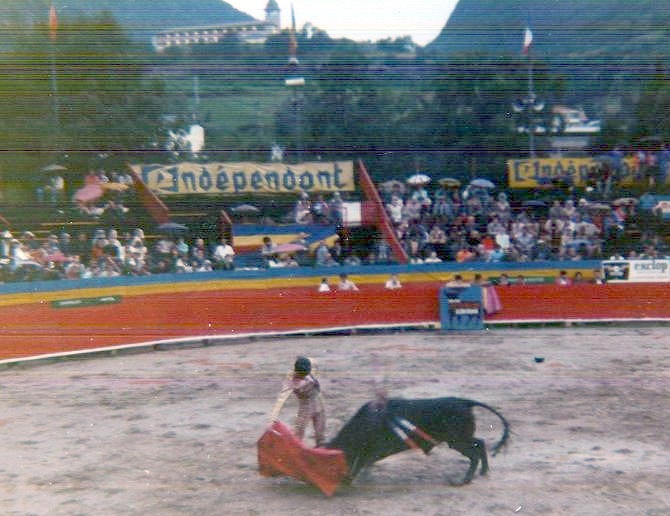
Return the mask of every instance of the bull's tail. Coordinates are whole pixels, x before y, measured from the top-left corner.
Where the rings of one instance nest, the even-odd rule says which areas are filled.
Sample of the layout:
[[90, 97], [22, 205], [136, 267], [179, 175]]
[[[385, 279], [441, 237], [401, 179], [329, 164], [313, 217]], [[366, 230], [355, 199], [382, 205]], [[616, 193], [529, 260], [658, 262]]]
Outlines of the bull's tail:
[[498, 417], [501, 421], [503, 426], [503, 431], [501, 439], [495, 444], [490, 448], [491, 455], [495, 456], [499, 450], [503, 448], [506, 444], [509, 438], [510, 432], [510, 426], [508, 422], [502, 414], [497, 410], [487, 404], [472, 400], [471, 402], [472, 406], [478, 406], [488, 410]]

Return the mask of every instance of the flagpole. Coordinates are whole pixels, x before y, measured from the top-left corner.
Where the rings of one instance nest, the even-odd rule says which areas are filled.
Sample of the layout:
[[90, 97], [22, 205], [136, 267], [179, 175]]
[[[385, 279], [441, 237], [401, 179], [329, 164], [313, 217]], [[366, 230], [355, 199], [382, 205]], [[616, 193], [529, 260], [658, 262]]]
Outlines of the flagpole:
[[51, 80], [52, 102], [52, 106], [55, 126], [59, 128], [59, 113], [58, 90], [56, 73], [55, 58], [55, 54], [52, 43], [51, 54]]
[[529, 125], [529, 153], [531, 159], [535, 158], [534, 129], [532, 121], [532, 116], [533, 108], [535, 101], [535, 97], [533, 79], [533, 68], [530, 47], [527, 54], [528, 56], [528, 88], [529, 110], [531, 117]]
[[49, 14], [49, 26], [50, 46], [51, 68], [51, 83], [52, 105], [55, 127], [58, 128], [60, 124], [59, 121], [59, 111], [58, 90], [55, 57], [55, 46], [56, 34], [58, 23], [56, 10], [52, 2], [51, 4]]

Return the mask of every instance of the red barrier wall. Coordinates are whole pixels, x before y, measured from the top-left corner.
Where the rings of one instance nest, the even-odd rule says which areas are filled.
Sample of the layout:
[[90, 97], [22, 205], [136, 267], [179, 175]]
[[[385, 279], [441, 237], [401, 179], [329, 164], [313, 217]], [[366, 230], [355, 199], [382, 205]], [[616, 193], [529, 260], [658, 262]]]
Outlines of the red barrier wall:
[[[401, 290], [387, 291], [379, 284], [363, 284], [360, 292], [341, 292], [319, 293], [312, 287], [193, 291], [176, 294], [151, 294], [121, 297], [120, 302], [115, 304], [70, 308], [54, 308], [50, 303], [35, 303], [0, 307], [0, 358], [4, 359], [185, 337], [335, 328], [372, 325], [397, 325], [439, 322], [439, 282], [408, 282]], [[577, 285], [569, 287], [540, 285], [497, 287], [502, 304], [502, 311], [486, 318], [487, 322], [622, 319], [670, 319], [670, 284], [613, 284], [609, 285]]]
[[664, 283], [631, 284], [619, 283], [602, 285], [579, 284], [570, 286], [548, 285], [538, 285], [499, 287], [496, 289], [503, 307], [501, 312], [488, 318], [489, 321], [504, 320], [532, 320], [613, 319], [670, 318], [670, 284]]

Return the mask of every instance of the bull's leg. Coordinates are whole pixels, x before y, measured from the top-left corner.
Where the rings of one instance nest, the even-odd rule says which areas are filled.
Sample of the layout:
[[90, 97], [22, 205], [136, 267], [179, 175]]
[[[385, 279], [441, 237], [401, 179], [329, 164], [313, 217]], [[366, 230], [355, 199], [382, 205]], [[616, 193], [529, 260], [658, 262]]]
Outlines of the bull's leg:
[[465, 456], [470, 460], [469, 468], [462, 483], [465, 484], [471, 482], [474, 475], [481, 460], [481, 475], [485, 474], [488, 470], [488, 464], [484, 440], [473, 438], [470, 442], [456, 443], [453, 447]]
[[485, 441], [481, 439], [474, 439], [475, 443], [474, 445], [479, 449], [480, 453], [481, 466], [480, 475], [486, 475], [489, 469]]

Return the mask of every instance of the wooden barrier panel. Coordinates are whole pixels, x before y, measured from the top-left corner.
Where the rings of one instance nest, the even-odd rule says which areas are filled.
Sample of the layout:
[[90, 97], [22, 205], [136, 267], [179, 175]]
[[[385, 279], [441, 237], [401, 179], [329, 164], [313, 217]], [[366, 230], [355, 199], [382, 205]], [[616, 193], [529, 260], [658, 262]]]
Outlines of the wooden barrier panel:
[[[202, 282], [192, 282], [171, 293], [136, 293], [119, 291], [113, 295], [89, 289], [85, 300], [73, 301], [71, 292], [63, 295], [64, 302], [57, 300], [59, 293], [50, 302], [40, 301], [0, 305], [0, 359], [31, 356], [179, 338], [264, 332], [308, 331], [382, 325], [439, 324], [439, 290], [442, 285], [440, 281], [409, 281], [399, 290], [385, 290], [382, 284], [359, 284], [359, 292], [317, 292], [318, 277], [312, 286], [273, 286], [253, 288], [204, 289]], [[502, 307], [501, 311], [486, 318], [486, 323], [522, 321], [670, 319], [670, 284], [628, 284], [559, 286], [555, 284], [497, 287]]]

